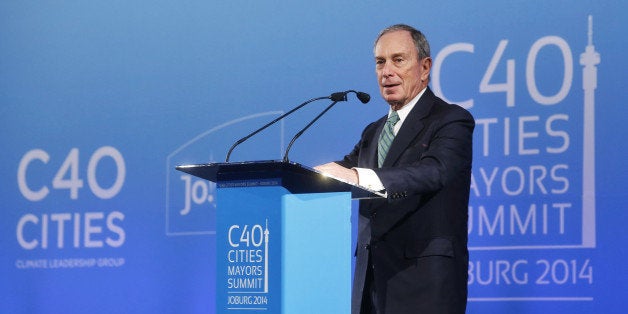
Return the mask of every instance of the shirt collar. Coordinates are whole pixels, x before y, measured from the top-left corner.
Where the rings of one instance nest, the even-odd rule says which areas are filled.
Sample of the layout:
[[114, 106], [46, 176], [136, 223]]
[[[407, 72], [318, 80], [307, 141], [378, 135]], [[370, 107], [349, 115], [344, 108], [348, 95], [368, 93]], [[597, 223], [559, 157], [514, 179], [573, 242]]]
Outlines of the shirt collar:
[[[428, 87], [426, 87], [418, 93], [418, 95], [414, 97], [411, 101], [402, 107], [401, 109], [397, 110], [397, 114], [398, 114], [400, 119], [398, 125], [401, 125], [410, 112], [418, 102], [420, 98], [424, 93], [427, 88]], [[388, 117], [392, 113], [393, 109], [389, 109]]]

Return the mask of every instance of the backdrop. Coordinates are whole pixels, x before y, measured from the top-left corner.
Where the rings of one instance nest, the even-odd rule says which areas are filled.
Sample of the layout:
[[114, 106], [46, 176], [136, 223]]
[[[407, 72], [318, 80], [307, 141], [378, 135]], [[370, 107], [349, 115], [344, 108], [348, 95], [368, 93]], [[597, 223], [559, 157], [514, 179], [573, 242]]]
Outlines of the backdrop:
[[[306, 100], [350, 89], [368, 92], [373, 100], [364, 106], [351, 95], [348, 102], [338, 104], [294, 144], [290, 159], [309, 166], [340, 158], [355, 145], [364, 126], [386, 113], [387, 106], [380, 98], [374, 72], [373, 41], [380, 29], [395, 23], [408, 23], [424, 31], [432, 47], [433, 66], [431, 88], [444, 99], [468, 108], [477, 121], [469, 216], [469, 313], [624, 313], [627, 276], [623, 262], [626, 251], [627, 195], [625, 104], [628, 3], [624, 1], [358, 1], [233, 1], [3, 1], [0, 5], [0, 241], [0, 313], [213, 313], [215, 302], [215, 186], [173, 170], [177, 164], [222, 161], [232, 142]], [[278, 159], [291, 137], [328, 103], [319, 100], [235, 149], [232, 161]]]

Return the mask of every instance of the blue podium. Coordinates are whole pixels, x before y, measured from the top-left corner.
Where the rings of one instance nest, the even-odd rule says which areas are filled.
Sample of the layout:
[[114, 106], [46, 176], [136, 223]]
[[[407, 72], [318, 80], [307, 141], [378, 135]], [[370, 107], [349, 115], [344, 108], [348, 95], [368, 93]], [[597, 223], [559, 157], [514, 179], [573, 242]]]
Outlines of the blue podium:
[[350, 313], [351, 293], [351, 260], [353, 249], [351, 245], [351, 198], [379, 197], [375, 192], [323, 175], [315, 170], [293, 162], [275, 161], [220, 163], [177, 166], [178, 170], [217, 183], [217, 244], [216, 297], [217, 313]]

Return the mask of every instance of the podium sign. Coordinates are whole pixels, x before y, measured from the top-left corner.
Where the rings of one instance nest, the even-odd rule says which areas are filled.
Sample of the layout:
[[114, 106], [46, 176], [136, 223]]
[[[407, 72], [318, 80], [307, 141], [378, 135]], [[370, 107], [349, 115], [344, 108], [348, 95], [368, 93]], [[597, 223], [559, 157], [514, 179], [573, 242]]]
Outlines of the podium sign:
[[194, 165], [176, 167], [182, 171], [213, 181], [217, 183], [217, 244], [216, 297], [217, 313], [349, 313], [351, 294], [351, 227], [350, 223], [352, 195], [362, 197], [371, 193], [331, 178], [324, 178], [321, 174], [294, 163], [272, 162]]
[[351, 201], [349, 193], [291, 194], [282, 186], [268, 187], [221, 188], [216, 191], [220, 208], [217, 213], [217, 301], [218, 313], [262, 311], [269, 313], [348, 313], [350, 309], [351, 240], [350, 219]]

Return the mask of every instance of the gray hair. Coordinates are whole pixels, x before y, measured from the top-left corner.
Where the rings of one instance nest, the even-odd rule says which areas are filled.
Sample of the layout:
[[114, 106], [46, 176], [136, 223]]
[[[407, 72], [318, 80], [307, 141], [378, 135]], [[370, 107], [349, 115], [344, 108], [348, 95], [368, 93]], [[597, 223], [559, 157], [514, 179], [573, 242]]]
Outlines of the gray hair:
[[428, 42], [426, 38], [423, 33], [411, 26], [404, 24], [397, 24], [388, 27], [382, 30], [379, 34], [375, 41], [375, 46], [383, 35], [391, 32], [400, 31], [408, 31], [412, 37], [413, 41], [418, 53], [418, 59], [420, 60], [427, 57], [430, 57], [430, 47]]

